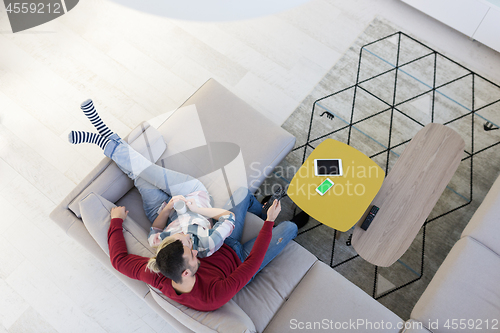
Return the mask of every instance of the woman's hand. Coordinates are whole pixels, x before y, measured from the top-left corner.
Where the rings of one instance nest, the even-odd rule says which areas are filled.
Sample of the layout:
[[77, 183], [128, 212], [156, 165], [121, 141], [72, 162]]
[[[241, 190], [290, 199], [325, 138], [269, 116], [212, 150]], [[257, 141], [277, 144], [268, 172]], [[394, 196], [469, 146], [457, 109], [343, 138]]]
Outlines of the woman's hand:
[[267, 221], [275, 221], [281, 210], [281, 206], [280, 201], [275, 199], [272, 205], [269, 209], [267, 213]]
[[166, 209], [168, 209], [169, 213], [173, 208], [173, 206], [175, 202], [181, 200], [187, 203], [187, 199], [182, 195], [176, 195], [178, 196], [173, 196], [165, 208]]
[[187, 198], [189, 199], [185, 199], [186, 204], [189, 209], [194, 212], [195, 210], [199, 208], [199, 207], [196, 202], [195, 198]]
[[128, 213], [129, 213], [124, 206], [119, 206], [117, 207], [113, 207], [111, 210], [111, 219], [115, 218], [119, 218], [123, 220], [127, 217]]

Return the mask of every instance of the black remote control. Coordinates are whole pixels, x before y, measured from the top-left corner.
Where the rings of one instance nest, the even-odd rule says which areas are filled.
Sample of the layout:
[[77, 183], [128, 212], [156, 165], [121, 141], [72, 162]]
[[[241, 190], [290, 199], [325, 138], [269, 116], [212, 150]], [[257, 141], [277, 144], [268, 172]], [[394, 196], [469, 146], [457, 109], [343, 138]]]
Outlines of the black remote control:
[[370, 211], [360, 227], [364, 230], [367, 230], [373, 220], [379, 209], [380, 208], [374, 205], [373, 205]]
[[268, 209], [271, 207], [275, 199], [276, 200], [281, 200], [286, 194], [286, 189], [284, 189], [280, 186], [273, 194], [268, 201], [267, 201], [262, 209], [262, 212], [264, 215], [267, 214]]

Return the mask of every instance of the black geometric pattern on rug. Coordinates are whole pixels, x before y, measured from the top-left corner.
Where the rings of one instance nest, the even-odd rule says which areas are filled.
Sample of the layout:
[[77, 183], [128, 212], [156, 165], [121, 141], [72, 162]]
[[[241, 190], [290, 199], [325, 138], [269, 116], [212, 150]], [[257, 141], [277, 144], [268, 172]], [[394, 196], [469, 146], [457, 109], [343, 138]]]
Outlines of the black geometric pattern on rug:
[[[379, 151], [361, 151], [373, 159], [384, 157], [386, 174], [390, 171], [390, 167], [417, 131], [429, 123], [436, 122], [449, 126], [468, 137], [466, 144], [465, 155], [461, 162], [470, 164], [469, 187], [466, 196], [449, 189], [463, 198], [466, 202], [427, 219], [422, 228], [422, 245], [420, 271], [417, 277], [376, 297], [378, 269], [375, 265], [374, 274], [373, 297], [378, 300], [421, 279], [424, 273], [425, 237], [426, 225], [468, 205], [473, 201], [473, 168], [475, 156], [499, 144], [500, 140], [496, 139], [488, 144], [476, 148], [474, 138], [478, 135], [482, 135], [500, 128], [491, 119], [490, 115], [500, 113], [500, 95], [484, 96], [485, 87], [500, 88], [500, 86], [492, 82], [417, 40], [400, 31], [364, 45], [360, 48], [358, 67], [355, 84], [316, 100], [313, 104], [306, 143], [297, 147], [293, 151], [303, 151], [302, 164], [306, 159], [309, 151], [326, 138], [347, 130], [346, 144], [353, 145], [352, 130], [360, 131], [382, 147]], [[341, 118], [335, 111], [335, 98], [341, 95], [352, 95], [350, 119], [344, 119], [345, 125], [332, 131], [313, 137], [314, 117], [319, 116], [324, 123]], [[389, 124], [385, 143], [381, 144], [378, 140], [370, 137], [369, 125], [360, 130], [363, 124], [383, 115], [388, 118]], [[412, 136], [394, 135], [398, 116], [404, 118], [415, 127], [413, 131], [405, 131]], [[408, 106], [427, 98], [429, 102], [429, 114], [420, 114], [413, 112]], [[360, 257], [356, 255], [334, 265], [335, 246], [337, 231], [335, 231], [332, 243], [330, 266], [334, 268]], [[374, 110], [358, 110], [358, 100], [371, 97]], [[298, 233], [304, 234], [322, 225], [322, 223]], [[377, 67], [370, 67], [370, 61], [378, 61]], [[412, 52], [404, 52], [410, 50], [407, 43], [415, 43], [411, 46]], [[349, 247], [352, 234], [347, 242]], [[421, 51], [415, 53], [415, 47]], [[406, 89], [398, 89], [404, 85]]]

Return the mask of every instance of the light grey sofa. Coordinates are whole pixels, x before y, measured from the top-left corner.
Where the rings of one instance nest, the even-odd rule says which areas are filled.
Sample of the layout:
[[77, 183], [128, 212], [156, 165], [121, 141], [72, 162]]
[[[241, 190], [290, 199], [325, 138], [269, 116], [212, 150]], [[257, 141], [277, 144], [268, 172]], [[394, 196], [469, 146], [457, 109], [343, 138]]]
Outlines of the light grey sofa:
[[[130, 180], [109, 159], [105, 159], [77, 186], [51, 214], [51, 218], [72, 237], [78, 241], [117, 276], [154, 310], [180, 332], [291, 332], [304, 331], [409, 332], [475, 331], [468, 326], [466, 330], [460, 330], [461, 319], [474, 321], [475, 328], [482, 327], [482, 332], [499, 332], [499, 326], [495, 320], [500, 320], [500, 243], [500, 179], [496, 182], [431, 282], [412, 312], [410, 319], [407, 323], [293, 241], [247, 286], [222, 308], [212, 312], [200, 312], [189, 309], [164, 297], [161, 293], [140, 281], [131, 280], [113, 269], [109, 261], [107, 243], [107, 231], [109, 224], [109, 210], [115, 205], [125, 205], [131, 213], [124, 223], [124, 234], [129, 252], [150, 257], [155, 251], [149, 247], [146, 239], [150, 224], [144, 213], [140, 196]], [[158, 164], [187, 173], [200, 178], [214, 197], [214, 206], [221, 206], [238, 187], [247, 186], [254, 191], [294, 146], [295, 138], [260, 114], [214, 80], [209, 80], [178, 109], [156, 129], [145, 123], [133, 130], [126, 139], [133, 147]], [[264, 222], [252, 214], [247, 214], [244, 233], [244, 241], [255, 237]], [[225, 156], [222, 161], [213, 156]], [[448, 319], [450, 330], [444, 327]]]
[[[140, 281], [131, 280], [113, 269], [109, 261], [106, 235], [109, 224], [109, 211], [114, 204], [126, 206], [130, 213], [124, 224], [124, 233], [129, 252], [150, 257], [155, 251], [148, 246], [146, 238], [150, 225], [144, 213], [140, 196], [130, 180], [109, 159], [105, 159], [79, 184], [51, 214], [53, 220], [94, 255], [99, 261], [113, 272], [144, 301], [180, 332], [294, 332], [309, 327], [347, 325], [362, 319], [373, 324], [383, 321], [392, 327], [384, 332], [400, 332], [404, 321], [293, 241], [247, 286], [222, 308], [212, 312], [198, 312], [166, 299], [162, 294]], [[147, 157], [161, 165], [199, 177], [214, 198], [214, 206], [221, 206], [238, 187], [245, 186], [255, 191], [278, 163], [290, 152], [296, 142], [294, 137], [262, 115], [214, 80], [209, 80], [176, 111], [156, 129], [145, 123], [131, 132], [126, 140]], [[263, 221], [249, 212], [246, 219], [243, 241], [257, 236]], [[212, 156], [217, 156], [217, 142], [232, 143], [231, 159], [219, 161], [207, 154], [211, 146]], [[361, 327], [356, 331], [371, 331], [370, 327]], [[163, 140], [168, 145], [164, 152]]]
[[[51, 214], [51, 218], [72, 237], [77, 240], [168, 322], [180, 332], [286, 332], [309, 331], [403, 332], [407, 333], [456, 331], [463, 332], [500, 332], [500, 177], [495, 183], [464, 231], [461, 238], [454, 246], [411, 313], [411, 318], [407, 323], [293, 241], [247, 286], [222, 308], [212, 312], [198, 312], [166, 299], [162, 294], [142, 282], [129, 279], [114, 270], [109, 261], [106, 236], [109, 223], [109, 211], [114, 204], [126, 206], [131, 213], [124, 223], [124, 233], [129, 252], [150, 257], [155, 251], [148, 246], [146, 238], [150, 224], [143, 211], [141, 197], [131, 182], [110, 159], [105, 159], [79, 184]], [[202, 180], [214, 198], [214, 206], [221, 206], [238, 187], [247, 186], [254, 191], [294, 146], [295, 138], [268, 120], [214, 80], [209, 80], [176, 111], [156, 129], [145, 123], [133, 130], [126, 139], [134, 147], [150, 159], [167, 167], [192, 174]], [[243, 239], [247, 240], [256, 236], [263, 222], [253, 214], [247, 214]], [[224, 149], [224, 161], [211, 159], [210, 156], [221, 156], [220, 147]], [[212, 155], [206, 154], [210, 147]]]
[[431, 332], [500, 332], [500, 176], [496, 181], [462, 233], [461, 238], [452, 248], [414, 308], [411, 314], [411, 318], [421, 322]]

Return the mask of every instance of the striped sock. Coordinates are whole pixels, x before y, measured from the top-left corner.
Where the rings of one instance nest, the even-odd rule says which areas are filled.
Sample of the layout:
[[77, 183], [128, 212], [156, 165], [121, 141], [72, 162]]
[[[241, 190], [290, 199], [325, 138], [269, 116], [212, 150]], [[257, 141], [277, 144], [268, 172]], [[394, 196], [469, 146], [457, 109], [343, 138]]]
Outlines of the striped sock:
[[98, 131], [100, 135], [107, 139], [107, 138], [113, 134], [113, 133], [103, 122], [99, 116], [95, 108], [91, 99], [88, 99], [81, 104], [81, 108], [85, 114], [94, 126]]
[[105, 138], [102, 136], [96, 133], [92, 133], [81, 131], [71, 131], [68, 138], [70, 143], [74, 144], [87, 143], [94, 143], [104, 150], [107, 144], [109, 143], [109, 139]]

